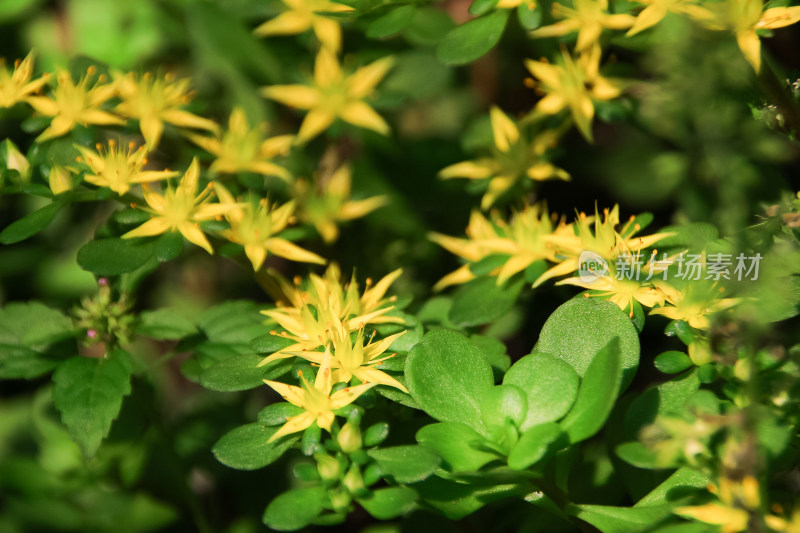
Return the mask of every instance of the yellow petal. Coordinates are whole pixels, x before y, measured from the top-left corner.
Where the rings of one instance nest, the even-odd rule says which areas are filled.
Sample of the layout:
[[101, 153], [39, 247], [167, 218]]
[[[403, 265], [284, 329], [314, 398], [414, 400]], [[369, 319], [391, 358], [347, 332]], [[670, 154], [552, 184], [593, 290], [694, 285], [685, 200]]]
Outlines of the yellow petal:
[[340, 65], [335, 53], [329, 49], [322, 47], [316, 57], [314, 69], [314, 79], [317, 86], [322, 87], [328, 87], [341, 81], [343, 77]]
[[304, 249], [284, 239], [278, 238], [270, 238], [265, 243], [266, 247], [274, 254], [284, 257], [293, 261], [321, 264], [325, 264], [326, 260], [318, 255]]
[[316, 109], [312, 109], [305, 117], [296, 138], [296, 142], [301, 143], [306, 142], [315, 137], [328, 128], [333, 122], [335, 118], [334, 114], [330, 112]]
[[496, 106], [492, 106], [490, 113], [490, 117], [494, 138], [495, 145], [501, 152], [508, 152], [512, 144], [515, 144], [519, 139], [519, 131], [513, 121], [501, 110]]
[[525, 60], [525, 65], [532, 75], [549, 87], [554, 89], [560, 87], [561, 83], [561, 73], [563, 69], [557, 66], [544, 62], [529, 60]]
[[338, 213], [340, 218], [344, 220], [350, 220], [360, 218], [375, 210], [385, 205], [389, 202], [388, 196], [380, 195], [361, 200], [348, 202], [343, 205]]
[[588, 49], [598, 42], [603, 30], [603, 26], [598, 22], [596, 23], [586, 23], [579, 29], [576, 45], [576, 51], [580, 52]]
[[277, 85], [262, 88], [260, 92], [262, 96], [274, 100], [291, 107], [302, 109], [310, 109], [318, 105], [320, 101], [320, 93], [316, 88], [303, 85]]
[[213, 249], [210, 243], [202, 231], [197, 224], [187, 221], [178, 223], [177, 230], [188, 240], [194, 244], [206, 250], [209, 254], [213, 254]]
[[307, 412], [302, 413], [302, 414], [289, 418], [285, 424], [275, 433], [271, 437], [268, 442], [272, 442], [286, 435], [298, 432], [304, 430], [313, 424], [315, 420], [314, 416]]
[[203, 129], [213, 132], [217, 131], [219, 127], [216, 123], [210, 120], [179, 109], [169, 109], [162, 112], [161, 117], [164, 121], [180, 127]]
[[353, 375], [363, 382], [378, 385], [384, 385], [394, 387], [406, 393], [409, 391], [398, 381], [385, 372], [376, 369], [372, 367], [361, 367], [353, 371]]
[[280, 14], [276, 17], [263, 23], [254, 30], [255, 35], [260, 36], [283, 35], [291, 35], [301, 33], [311, 28], [312, 17], [293, 11], [287, 11]]
[[765, 10], [756, 26], [758, 28], [764, 28], [775, 29], [791, 25], [800, 21], [800, 6], [792, 7], [772, 8]]
[[494, 173], [494, 169], [488, 165], [486, 161], [467, 161], [454, 164], [447, 167], [438, 172], [438, 176], [443, 179], [457, 178], [480, 179], [488, 178]]
[[358, 398], [361, 394], [374, 387], [378, 383], [366, 383], [364, 384], [345, 388], [331, 395], [331, 408], [335, 410], [350, 404]]
[[662, 20], [667, 15], [667, 10], [665, 6], [658, 4], [652, 4], [640, 12], [636, 19], [634, 24], [626, 34], [627, 38], [653, 26]]
[[257, 272], [263, 264], [267, 255], [267, 251], [264, 244], [246, 244], [244, 248], [246, 257], [250, 260], [254, 270]]
[[541, 27], [528, 33], [531, 38], [542, 38], [563, 36], [575, 31], [581, 26], [581, 22], [569, 20], [560, 22], [547, 26]]
[[524, 270], [534, 262], [541, 258], [529, 253], [520, 253], [509, 258], [503, 266], [498, 274], [497, 285], [501, 285], [508, 279], [514, 275]]
[[159, 144], [161, 136], [163, 132], [163, 122], [158, 117], [153, 114], [148, 114], [140, 119], [140, 128], [149, 150], [154, 149]]
[[340, 113], [340, 117], [345, 121], [354, 125], [375, 131], [383, 135], [388, 135], [390, 131], [390, 127], [381, 116], [368, 105], [361, 101], [356, 101], [348, 104]]
[[349, 91], [350, 96], [355, 99], [362, 99], [370, 94], [385, 76], [394, 63], [394, 58], [390, 56], [378, 60], [366, 66], [360, 68], [348, 79]]
[[438, 292], [449, 286], [466, 283], [472, 280], [476, 277], [472, 272], [467, 264], [460, 267], [456, 270], [446, 275], [436, 282], [433, 288], [434, 292]]
[[760, 41], [758, 36], [754, 30], [745, 30], [736, 33], [736, 35], [738, 44], [746, 59], [753, 67], [756, 72], [760, 71], [761, 56], [760, 55]]
[[165, 219], [161, 217], [154, 217], [149, 220], [137, 228], [128, 232], [121, 237], [124, 238], [129, 238], [153, 236], [163, 234], [171, 229], [170, 223]]
[[320, 16], [315, 16], [312, 23], [315, 34], [323, 47], [335, 52], [339, 51], [341, 47], [341, 29], [338, 22], [334, 20]]
[[558, 113], [566, 107], [567, 103], [565, 99], [558, 93], [549, 93], [536, 103], [536, 110], [547, 115], [553, 115]]

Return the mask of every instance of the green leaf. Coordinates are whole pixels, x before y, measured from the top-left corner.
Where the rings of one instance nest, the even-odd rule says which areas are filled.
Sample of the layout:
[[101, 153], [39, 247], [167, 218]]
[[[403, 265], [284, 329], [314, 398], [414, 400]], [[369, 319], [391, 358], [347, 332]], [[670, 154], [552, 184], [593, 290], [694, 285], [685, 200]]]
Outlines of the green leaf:
[[439, 421], [462, 422], [480, 431], [484, 429], [480, 411], [480, 403], [484, 394], [493, 387], [493, 373], [489, 363], [480, 351], [476, 348], [461, 334], [446, 330], [435, 330], [425, 335], [422, 340], [409, 352], [405, 372], [407, 385], [413, 398], [425, 412]]
[[413, 489], [403, 486], [395, 486], [376, 490], [371, 493], [369, 497], [357, 499], [358, 503], [365, 509], [375, 518], [381, 520], [389, 520], [406, 513], [413, 509], [417, 498], [417, 494]]
[[474, 0], [468, 10], [470, 14], [477, 17], [482, 15], [486, 13], [496, 6], [499, 0]]
[[108, 238], [91, 241], [79, 249], [77, 257], [78, 264], [85, 270], [101, 276], [111, 276], [133, 271], [147, 263], [153, 255], [156, 243], [156, 239], [146, 238], [129, 239], [115, 238]]
[[496, 10], [485, 15], [462, 24], [454, 28], [442, 39], [437, 48], [437, 56], [444, 64], [465, 64], [480, 58], [491, 50], [500, 40], [509, 16], [510, 10]]
[[693, 489], [704, 489], [710, 481], [709, 477], [697, 471], [687, 467], [682, 467], [677, 470], [668, 478], [635, 504], [635, 507], [643, 507], [656, 506], [668, 502], [673, 502], [684, 496]]
[[85, 455], [92, 456], [97, 451], [103, 438], [108, 435], [112, 422], [119, 414], [124, 396], [130, 393], [130, 380], [133, 364], [132, 358], [127, 352], [118, 349], [111, 352], [104, 358], [74, 357], [61, 364], [56, 370], [53, 376], [54, 387], [53, 394], [54, 405], [61, 413], [61, 417], [71, 436], [81, 447]]
[[506, 348], [505, 344], [497, 339], [481, 335], [473, 335], [469, 337], [470, 342], [478, 348], [488, 359], [494, 371], [496, 376], [500, 377], [507, 372], [511, 365], [511, 359], [506, 353]]
[[388, 423], [380, 422], [370, 426], [363, 434], [363, 442], [364, 446], [369, 447], [378, 445], [385, 440], [388, 436], [390, 428]]
[[440, 459], [438, 455], [426, 447], [415, 445], [404, 445], [385, 448], [368, 450], [367, 454], [376, 461], [384, 475], [391, 476], [397, 483], [412, 483], [423, 480], [432, 474], [439, 465]]
[[159, 309], [159, 310], [143, 312], [140, 316], [140, 320], [135, 333], [154, 339], [161, 340], [176, 340], [196, 333], [197, 329], [192, 322], [179, 314], [175, 310], [167, 309]]
[[508, 460], [509, 467], [515, 470], [522, 470], [527, 468], [544, 458], [547, 453], [553, 449], [553, 444], [559, 442], [564, 435], [560, 425], [550, 422], [532, 427], [523, 433], [509, 455]]
[[250, 348], [254, 351], [261, 354], [271, 354], [296, 343], [293, 340], [279, 335], [274, 335], [270, 333], [270, 334], [259, 336], [252, 340], [249, 344]]
[[570, 364], [579, 376], [583, 377], [597, 352], [609, 343], [612, 338], [618, 337], [621, 364], [624, 371], [622, 383], [622, 391], [626, 388], [633, 378], [639, 363], [639, 338], [629, 317], [614, 303], [596, 298], [577, 297], [561, 305], [548, 319], [542, 329], [535, 350], [556, 356]]
[[300, 529], [312, 523], [323, 510], [328, 498], [326, 490], [320, 486], [293, 489], [278, 496], [268, 505], [263, 516], [263, 521], [265, 525], [274, 530], [281, 531], [292, 531]]
[[529, 492], [529, 485], [503, 484], [479, 485], [460, 483], [436, 477], [432, 477], [415, 486], [422, 499], [429, 505], [451, 520], [457, 520], [465, 517], [481, 508], [488, 503], [515, 495], [521, 496]]
[[517, 9], [517, 13], [520, 23], [525, 29], [530, 30], [534, 29], [540, 26], [542, 17], [542, 10], [538, 2], [532, 9], [529, 4], [522, 2]]
[[496, 454], [484, 451], [483, 444], [488, 441], [467, 425], [456, 422], [444, 422], [427, 425], [421, 428], [416, 435], [417, 442], [436, 451], [444, 460], [446, 468], [452, 472], [469, 472], [478, 470], [484, 465], [499, 458]]
[[19, 346], [0, 344], [0, 379], [34, 379], [50, 372], [59, 365], [60, 360], [43, 357], [37, 351], [23, 346]]
[[639, 468], [652, 469], [660, 468], [657, 459], [657, 454], [652, 450], [640, 442], [635, 441], [621, 444], [617, 447], [615, 451], [618, 457], [629, 464]]
[[527, 414], [519, 430], [524, 431], [537, 425], [557, 420], [566, 415], [578, 395], [579, 378], [571, 366], [562, 360], [548, 354], [535, 352], [518, 360], [508, 371], [503, 379], [503, 384], [515, 385], [524, 391], [527, 397], [528, 405]]
[[0, 243], [8, 245], [22, 241], [32, 236], [46, 228], [64, 205], [61, 201], [56, 201], [41, 208], [14, 222], [9, 225], [0, 232]]
[[579, 389], [575, 404], [561, 424], [573, 443], [587, 439], [601, 429], [612, 409], [619, 391], [622, 377], [622, 371], [620, 357], [619, 342], [617, 338], [613, 338], [608, 344], [597, 352], [585, 373]]
[[674, 374], [681, 372], [694, 365], [693, 364], [689, 356], [685, 353], [678, 351], [668, 351], [662, 353], [655, 358], [654, 363], [656, 368], [663, 373]]
[[209, 339], [214, 342], [249, 347], [250, 343], [256, 338], [266, 335], [270, 332], [270, 328], [264, 324], [265, 317], [259, 313], [262, 306], [254, 302], [248, 301], [235, 301], [231, 300], [216, 306], [204, 312], [197, 321], [198, 326], [204, 331]]
[[274, 379], [289, 372], [295, 362], [290, 358], [278, 360], [263, 366], [258, 366], [265, 358], [255, 354], [242, 354], [225, 359], [215, 363], [203, 372], [200, 377], [200, 384], [205, 388], [216, 391], [229, 392], [253, 389], [262, 385], [264, 379]]
[[50, 308], [39, 302], [18, 303], [14, 302], [6, 304], [0, 311], [0, 343], [11, 345], [20, 345], [39, 350], [54, 342], [70, 337], [74, 334], [74, 327], [72, 321], [60, 311]]
[[620, 507], [597, 505], [572, 505], [567, 508], [567, 512], [591, 524], [603, 533], [637, 533], [649, 531], [660, 522], [672, 515], [672, 508], [669, 504], [649, 507]]
[[400, 32], [409, 26], [416, 12], [415, 5], [405, 5], [399, 7], [393, 8], [386, 14], [373, 21], [367, 28], [366, 33], [367, 37], [373, 39], [384, 39]]
[[700, 384], [697, 371], [692, 371], [676, 377], [657, 386], [648, 388], [631, 403], [625, 414], [624, 423], [625, 437], [629, 439], [635, 439], [643, 427], [654, 422], [658, 414], [679, 414], [683, 412], [685, 403], [698, 391]]
[[528, 400], [524, 391], [515, 385], [507, 384], [495, 386], [485, 394], [481, 403], [481, 411], [484, 423], [488, 427], [496, 426], [504, 427], [507, 419], [510, 420], [518, 427], [525, 421], [528, 407]]
[[290, 417], [296, 416], [302, 413], [304, 409], [287, 402], [280, 402], [268, 405], [261, 410], [258, 415], [258, 422], [271, 426], [283, 425]]
[[287, 436], [272, 442], [267, 441], [278, 431], [278, 427], [270, 426], [260, 423], [251, 423], [236, 428], [228, 432], [214, 444], [212, 451], [217, 460], [228, 467], [240, 470], [255, 470], [265, 467], [281, 457], [285, 451], [295, 444], [298, 440], [298, 436]]
[[524, 282], [520, 279], [498, 286], [496, 277], [483, 277], [474, 280], [460, 287], [456, 293], [448, 318], [456, 325], [462, 327], [468, 327], [485, 324], [501, 318], [512, 308], [518, 297]]

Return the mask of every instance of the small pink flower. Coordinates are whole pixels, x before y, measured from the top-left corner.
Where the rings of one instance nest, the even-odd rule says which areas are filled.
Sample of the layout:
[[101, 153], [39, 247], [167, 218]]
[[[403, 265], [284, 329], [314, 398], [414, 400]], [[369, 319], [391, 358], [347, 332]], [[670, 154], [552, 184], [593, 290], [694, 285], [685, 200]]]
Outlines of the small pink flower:
[[96, 338], [98, 333], [97, 332], [97, 331], [93, 329], [89, 329], [87, 332], [87, 336], [92, 339]]

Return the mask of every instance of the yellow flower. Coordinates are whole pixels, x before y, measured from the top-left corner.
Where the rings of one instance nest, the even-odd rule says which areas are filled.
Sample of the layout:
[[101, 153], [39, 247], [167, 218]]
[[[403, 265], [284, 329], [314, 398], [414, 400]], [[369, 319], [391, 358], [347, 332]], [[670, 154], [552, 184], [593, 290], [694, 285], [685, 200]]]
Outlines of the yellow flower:
[[777, 7], [764, 10], [764, 5], [761, 0], [728, 0], [715, 4], [709, 4], [708, 8], [713, 10], [711, 17], [700, 18], [712, 29], [734, 32], [737, 42], [747, 61], [752, 65], [756, 72], [759, 72], [761, 63], [760, 40], [756, 32], [761, 29], [775, 29], [785, 27], [800, 21], [800, 6], [788, 7]]
[[325, 13], [338, 13], [354, 11], [352, 7], [342, 4], [325, 0], [281, 0], [289, 9], [276, 17], [262, 24], [255, 29], [255, 34], [260, 36], [287, 35], [299, 34], [312, 29], [323, 46], [335, 52], [339, 51], [341, 44], [341, 29], [337, 21], [325, 15]]
[[294, 108], [309, 110], [301, 126], [297, 136], [297, 142], [306, 142], [319, 134], [330, 126], [337, 117], [351, 124], [372, 130], [385, 135], [389, 133], [390, 127], [378, 113], [363, 100], [369, 96], [384, 77], [393, 64], [393, 58], [386, 57], [358, 69], [351, 75], [345, 76], [334, 52], [323, 47], [316, 56], [313, 85], [279, 85], [262, 88], [261, 95]]
[[304, 430], [316, 422], [320, 428], [330, 431], [335, 415], [334, 411], [352, 403], [362, 394], [378, 383], [367, 383], [351, 387], [346, 387], [331, 394], [333, 382], [329, 360], [323, 360], [315, 379], [313, 385], [306, 380], [302, 372], [298, 372], [301, 383], [300, 387], [289, 385], [275, 381], [265, 380], [263, 381], [290, 403], [303, 409], [305, 412], [290, 418], [267, 442], [271, 442], [286, 435]]
[[151, 191], [147, 184], [143, 185], [144, 198], [149, 207], [143, 209], [151, 213], [151, 219], [135, 229], [125, 234], [123, 238], [145, 237], [162, 234], [168, 231], [178, 231], [189, 241], [203, 248], [210, 253], [214, 253], [211, 245], [199, 226], [199, 222], [216, 218], [237, 207], [235, 204], [217, 203], [210, 203], [213, 192], [213, 183], [209, 183], [198, 195], [197, 190], [199, 175], [199, 165], [195, 157], [176, 188], [169, 187], [161, 194]]
[[712, 284], [700, 282], [688, 283], [681, 291], [665, 282], [658, 280], [653, 283], [664, 295], [669, 306], [661, 307], [651, 310], [650, 315], [661, 315], [673, 320], [685, 321], [693, 328], [704, 330], [709, 329], [710, 323], [708, 316], [716, 312], [727, 309], [738, 303], [739, 299], [735, 298], [719, 298], [718, 295], [722, 288]]
[[358, 329], [355, 340], [351, 340], [350, 330], [340, 323], [332, 328], [331, 343], [325, 347], [325, 352], [311, 351], [294, 352], [294, 354], [313, 363], [320, 364], [327, 360], [333, 370], [333, 381], [348, 383], [354, 377], [365, 383], [372, 383], [394, 387], [408, 393], [407, 389], [397, 380], [374, 366], [394, 356], [381, 357], [395, 340], [407, 332], [405, 331], [389, 336], [379, 341], [373, 342], [371, 338], [365, 345], [364, 328], [363, 323]]
[[586, 251], [596, 253], [609, 264], [613, 263], [621, 253], [632, 254], [649, 247], [673, 233], [657, 233], [649, 236], [639, 237], [634, 235], [640, 230], [639, 225], [634, 223], [634, 216], [617, 232], [616, 227], [619, 223], [619, 208], [616, 204], [612, 210], [605, 209], [602, 220], [596, 210], [595, 216], [591, 217], [581, 212], [574, 224], [574, 232], [563, 231], [543, 238], [557, 248], [555, 252], [557, 265], [551, 268], [536, 280], [534, 287], [553, 277], [571, 274], [578, 269], [580, 255]]
[[106, 111], [101, 110], [100, 106], [114, 96], [116, 89], [115, 85], [104, 83], [105, 76], [100, 75], [95, 82], [89, 81], [96, 76], [96, 67], [90, 66], [76, 85], [68, 71], [60, 70], [56, 72], [56, 84], [51, 97], [37, 96], [28, 97], [27, 101], [40, 114], [54, 117], [49, 127], [37, 137], [36, 142], [40, 142], [61, 136], [69, 132], [77, 125], [116, 125], [125, 124], [122, 119]]
[[751, 512], [758, 512], [760, 502], [758, 481], [751, 476], [746, 476], [740, 481], [735, 481], [723, 477], [719, 486], [709, 485], [709, 491], [718, 495], [720, 502], [713, 502], [699, 506], [690, 506], [678, 507], [673, 511], [678, 515], [705, 523], [720, 526], [723, 533], [736, 533], [750, 531], [749, 525]]
[[152, 150], [158, 145], [162, 135], [165, 122], [180, 127], [203, 129], [215, 132], [218, 128], [214, 122], [188, 112], [180, 108], [192, 99], [189, 88], [190, 79], [175, 80], [173, 75], [167, 74], [162, 78], [148, 72], [138, 77], [132, 73], [123, 74], [116, 72], [114, 76], [118, 92], [122, 102], [116, 106], [115, 111], [125, 117], [139, 120], [141, 133], [145, 139], [148, 149]]
[[476, 278], [470, 268], [470, 263], [477, 263], [490, 255], [497, 246], [490, 250], [486, 244], [495, 241], [504, 242], [498, 232], [498, 228], [477, 210], [472, 210], [466, 231], [467, 239], [453, 237], [433, 232], [428, 234], [428, 238], [451, 253], [469, 261], [456, 270], [446, 275], [434, 285], [434, 291], [439, 291], [449, 286], [468, 282]]
[[389, 304], [395, 298], [384, 298], [389, 287], [402, 273], [401, 269], [396, 270], [383, 278], [373, 286], [372, 280], [368, 279], [364, 293], [359, 295], [359, 286], [354, 275], [349, 283], [343, 286], [338, 266], [330, 264], [323, 277], [311, 273], [308, 291], [290, 284], [280, 277], [276, 278], [290, 304], [280, 304], [274, 309], [266, 310], [261, 312], [275, 321], [286, 331], [279, 334], [295, 343], [265, 358], [260, 364], [266, 364], [274, 360], [291, 357], [293, 352], [304, 350], [312, 350], [325, 345], [332, 340], [331, 328], [336, 324], [342, 324], [349, 330], [354, 330], [362, 325], [391, 323], [404, 324], [404, 320], [400, 317], [386, 315], [394, 308]]
[[696, 19], [702, 19], [710, 17], [710, 12], [704, 8], [697, 5], [695, 0], [634, 0], [647, 6], [638, 14], [634, 24], [626, 34], [629, 37], [634, 35], [657, 24], [670, 12], [683, 15], [688, 15]]
[[484, 195], [481, 204], [482, 209], [487, 209], [504, 193], [508, 190], [523, 176], [538, 181], [554, 178], [569, 180], [569, 173], [552, 165], [543, 157], [546, 151], [557, 144], [558, 133], [554, 131], [545, 131], [534, 138], [532, 142], [525, 138], [512, 120], [494, 105], [489, 113], [493, 131], [495, 148], [491, 157], [458, 163], [448, 166], [439, 172], [439, 177], [444, 179], [455, 178], [480, 179], [489, 179], [488, 190]]
[[617, 279], [613, 274], [600, 277], [592, 281], [583, 281], [579, 276], [558, 281], [555, 285], [572, 285], [599, 292], [593, 293], [585, 293], [584, 297], [601, 297], [614, 303], [623, 310], [629, 309], [629, 316], [633, 318], [633, 301], [635, 300], [645, 307], [652, 307], [664, 304], [664, 294], [653, 287], [635, 280]]
[[558, 3], [553, 5], [552, 12], [555, 17], [563, 20], [554, 24], [536, 29], [529, 33], [534, 38], [563, 36], [574, 32], [578, 32], [576, 51], [580, 52], [585, 51], [598, 44], [600, 38], [604, 29], [620, 30], [630, 28], [634, 23], [636, 17], [626, 14], [608, 14], [608, 0], [573, 0], [573, 9]]
[[[260, 269], [269, 253], [295, 261], [325, 264], [325, 259], [296, 245], [285, 239], [275, 236], [287, 226], [295, 206], [293, 201], [278, 207], [269, 205], [265, 198], [257, 203], [251, 201], [232, 208], [225, 213], [225, 217], [230, 224], [230, 228], [220, 233], [223, 237], [244, 247], [245, 253], [256, 272]], [[236, 203], [232, 195], [223, 186], [216, 184], [216, 192], [222, 204], [232, 205]]]
[[10, 75], [5, 66], [5, 60], [0, 57], [0, 108], [6, 108], [11, 107], [20, 102], [24, 101], [30, 96], [38, 92], [47, 82], [50, 76], [49, 74], [45, 74], [35, 80], [31, 81], [33, 73], [34, 59], [35, 54], [32, 50], [22, 61], [17, 60], [14, 65], [14, 71]]
[[347, 221], [363, 217], [374, 210], [388, 203], [388, 196], [375, 196], [361, 200], [350, 200], [351, 182], [351, 168], [346, 164], [339, 167], [327, 181], [320, 180], [316, 183], [317, 187], [312, 187], [306, 180], [299, 180], [295, 183], [294, 196], [297, 201], [300, 218], [314, 226], [327, 244], [338, 240], [339, 232], [337, 222]]
[[790, 519], [789, 520], [773, 515], [769, 515], [765, 516], [765, 522], [770, 529], [783, 533], [800, 533], [800, 506], [794, 510]]
[[500, 9], [511, 9], [516, 8], [524, 4], [529, 10], [533, 10], [536, 6], [536, 2], [533, 0], [499, 0], [495, 7], [495, 8]]
[[291, 181], [291, 176], [287, 170], [271, 161], [276, 156], [286, 154], [293, 143], [293, 135], [283, 135], [264, 139], [265, 126], [261, 128], [250, 128], [244, 109], [236, 107], [231, 113], [227, 131], [215, 137], [211, 137], [189, 134], [188, 138], [206, 151], [217, 157], [210, 167], [210, 171], [225, 174], [235, 174], [239, 172], [248, 171], [268, 175], [276, 176], [286, 181]]
[[147, 152], [143, 146], [134, 150], [135, 145], [132, 141], [126, 148], [118, 147], [114, 140], [108, 140], [108, 150], [103, 151], [100, 144], [96, 144], [97, 153], [83, 146], [75, 145], [81, 154], [79, 161], [86, 163], [94, 174], [87, 173], [84, 178], [87, 182], [100, 187], [107, 187], [121, 196], [128, 192], [133, 184], [151, 183], [177, 176], [179, 172], [167, 171], [148, 171], [142, 169], [147, 163]]
[[526, 60], [526, 66], [533, 76], [539, 80], [535, 87], [547, 94], [536, 104], [535, 111], [547, 115], [554, 115], [566, 109], [570, 110], [572, 118], [582, 135], [588, 140], [592, 140], [591, 127], [594, 115], [594, 100], [611, 100], [622, 94], [619, 84], [603, 77], [599, 73], [601, 50], [597, 45], [580, 54], [577, 60], [562, 49], [561, 64], [554, 65], [541, 61]]

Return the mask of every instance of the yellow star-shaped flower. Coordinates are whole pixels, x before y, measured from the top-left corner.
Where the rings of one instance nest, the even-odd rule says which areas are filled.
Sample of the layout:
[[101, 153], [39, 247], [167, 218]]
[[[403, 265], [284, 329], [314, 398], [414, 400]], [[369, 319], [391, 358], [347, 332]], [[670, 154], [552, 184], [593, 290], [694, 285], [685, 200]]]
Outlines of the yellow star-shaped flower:
[[202, 129], [215, 132], [219, 129], [213, 121], [200, 117], [180, 108], [191, 100], [190, 79], [175, 80], [171, 74], [160, 77], [148, 72], [140, 76], [130, 73], [124, 74], [116, 72], [114, 76], [121, 103], [116, 106], [115, 111], [125, 117], [138, 120], [148, 148], [152, 150], [159, 144], [164, 128], [164, 123], [169, 123], [179, 127]]
[[681, 15], [688, 15], [693, 18], [698, 19], [705, 19], [710, 16], [710, 12], [706, 9], [698, 5], [695, 0], [635, 0], [636, 2], [647, 5], [637, 16], [634, 24], [626, 34], [629, 37], [634, 35], [657, 24], [669, 13], [675, 13]]
[[144, 198], [148, 205], [144, 210], [151, 213], [151, 219], [135, 229], [125, 234], [123, 238], [154, 236], [170, 231], [178, 231], [189, 241], [203, 248], [209, 253], [214, 253], [211, 245], [198, 223], [222, 216], [232, 209], [237, 208], [236, 204], [218, 203], [210, 203], [213, 193], [213, 183], [209, 183], [198, 195], [197, 190], [199, 178], [199, 165], [195, 157], [176, 188], [169, 187], [161, 194], [152, 191], [147, 184], [143, 185]]
[[75, 145], [81, 155], [78, 162], [85, 162], [94, 174], [87, 173], [84, 178], [87, 182], [100, 187], [107, 187], [121, 196], [128, 192], [133, 184], [151, 183], [177, 176], [179, 172], [167, 171], [154, 171], [142, 170], [148, 161], [147, 157], [148, 153], [144, 147], [135, 148], [135, 144], [131, 141], [125, 150], [113, 140], [109, 140], [106, 151], [98, 142], [96, 146], [97, 152], [83, 146]]
[[710, 283], [699, 282], [687, 283], [685, 287], [680, 290], [665, 282], [659, 280], [653, 283], [664, 295], [666, 301], [670, 305], [653, 309], [649, 314], [654, 315], [661, 315], [673, 320], [679, 320], [687, 322], [691, 327], [702, 330], [710, 329], [710, 316], [717, 312], [730, 308], [739, 302], [738, 298], [719, 298], [722, 288]]
[[326, 243], [331, 243], [337, 240], [339, 235], [338, 222], [353, 220], [364, 216], [376, 209], [385, 205], [388, 201], [388, 197], [381, 195], [359, 200], [350, 200], [352, 178], [350, 166], [346, 164], [341, 166], [327, 179], [318, 179], [313, 186], [304, 180], [297, 180], [293, 193], [298, 204], [299, 217], [304, 221], [314, 225]]
[[439, 178], [446, 178], [489, 179], [488, 188], [482, 199], [481, 208], [488, 209], [501, 195], [507, 191], [521, 178], [525, 176], [533, 180], [538, 181], [554, 178], [567, 180], [571, 177], [567, 172], [553, 165], [544, 158], [545, 153], [557, 143], [558, 133], [554, 131], [543, 131], [530, 142], [514, 122], [497, 107], [493, 106], [490, 112], [490, 117], [494, 138], [494, 149], [491, 157], [457, 163], [439, 171]]
[[757, 30], [782, 28], [800, 22], [800, 6], [788, 7], [777, 7], [764, 10], [764, 5], [761, 0], [727, 0], [723, 2], [708, 4], [708, 8], [712, 13], [710, 17], [703, 17], [699, 19], [712, 29], [734, 32], [738, 45], [748, 62], [752, 65], [756, 72], [760, 72], [761, 60], [761, 45]]
[[299, 34], [312, 29], [322, 45], [334, 52], [338, 52], [341, 45], [341, 28], [336, 20], [325, 15], [328, 13], [341, 13], [353, 11], [352, 7], [342, 4], [325, 0], [281, 0], [289, 9], [276, 17], [262, 24], [255, 29], [255, 34], [260, 36], [287, 35]]
[[577, 60], [562, 49], [560, 64], [552, 64], [542, 61], [525, 60], [526, 67], [538, 81], [534, 86], [546, 94], [536, 105], [535, 112], [547, 115], [554, 115], [566, 109], [570, 111], [572, 118], [578, 129], [587, 140], [592, 141], [592, 123], [594, 115], [594, 100], [612, 100], [622, 93], [619, 83], [603, 77], [599, 73], [601, 50], [599, 46], [595, 46], [578, 56]]
[[233, 174], [245, 171], [254, 172], [270, 176], [276, 176], [286, 181], [291, 181], [291, 176], [287, 170], [271, 161], [275, 156], [287, 154], [295, 138], [291, 135], [282, 135], [264, 139], [266, 124], [261, 127], [251, 128], [247, 120], [246, 114], [242, 108], [235, 108], [230, 115], [227, 131], [215, 137], [202, 136], [193, 134], [187, 135], [190, 140], [217, 158], [210, 166], [210, 171], [225, 174]]
[[309, 286], [306, 291], [297, 285], [293, 285], [276, 275], [277, 282], [290, 304], [280, 303], [277, 308], [261, 311], [277, 323], [286, 331], [276, 334], [291, 340], [293, 344], [265, 358], [260, 364], [264, 365], [274, 360], [291, 357], [293, 352], [313, 350], [332, 341], [332, 324], [343, 324], [348, 330], [355, 330], [363, 325], [392, 323], [397, 324], [405, 324], [401, 317], [386, 315], [394, 308], [390, 304], [395, 298], [385, 298], [385, 294], [391, 285], [402, 273], [401, 269], [392, 272], [373, 285], [370, 278], [362, 295], [354, 275], [348, 283], [343, 285], [339, 268], [332, 264], [327, 269], [323, 277], [311, 273]]
[[0, 108], [7, 108], [25, 100], [39, 91], [47, 82], [50, 76], [49, 74], [44, 74], [39, 78], [32, 80], [35, 53], [32, 50], [23, 60], [15, 62], [13, 73], [9, 73], [5, 66], [5, 60], [0, 57]]
[[629, 28], [634, 24], [635, 18], [627, 14], [608, 14], [608, 0], [574, 0], [571, 8], [559, 3], [554, 4], [552, 10], [554, 16], [562, 20], [551, 25], [542, 27], [532, 31], [529, 35], [533, 38], [537, 38], [563, 36], [571, 33], [578, 32], [576, 51], [581, 52], [589, 49], [598, 43], [604, 29], [620, 30]]
[[334, 411], [350, 404], [366, 391], [374, 387], [378, 383], [367, 383], [351, 387], [347, 387], [332, 393], [333, 380], [329, 358], [323, 361], [317, 372], [313, 385], [308, 382], [302, 372], [298, 372], [301, 387], [289, 385], [275, 381], [265, 380], [263, 381], [290, 403], [303, 409], [304, 412], [288, 419], [286, 423], [270, 438], [269, 443], [286, 435], [304, 430], [316, 422], [320, 428], [330, 431], [335, 415]]
[[116, 94], [116, 88], [114, 84], [104, 83], [105, 76], [101, 75], [97, 76], [95, 67], [91, 66], [76, 85], [68, 71], [60, 70], [56, 72], [56, 85], [53, 89], [51, 97], [33, 96], [27, 98], [27, 102], [40, 114], [54, 117], [49, 127], [37, 137], [36, 142], [41, 142], [64, 135], [78, 125], [119, 125], [124, 124], [124, 120], [99, 108]]
[[[221, 236], [244, 247], [245, 253], [256, 272], [260, 269], [269, 253], [294, 261], [324, 264], [325, 259], [296, 245], [288, 240], [275, 236], [287, 226], [295, 208], [293, 201], [280, 206], [270, 206], [264, 198], [256, 203], [251, 201], [242, 203], [226, 212], [225, 217], [230, 224], [230, 228], [221, 232]], [[221, 185], [217, 184], [215, 189], [222, 204], [236, 205], [235, 198]]]
[[262, 88], [261, 95], [294, 108], [309, 110], [301, 126], [297, 136], [297, 143], [306, 142], [327, 129], [337, 118], [354, 125], [375, 131], [385, 135], [389, 133], [390, 127], [380, 115], [364, 101], [375, 89], [393, 64], [393, 58], [385, 57], [358, 69], [351, 75], [345, 77], [335, 53], [326, 48], [322, 48], [317, 55], [314, 68], [313, 85], [278, 85]]

